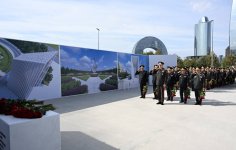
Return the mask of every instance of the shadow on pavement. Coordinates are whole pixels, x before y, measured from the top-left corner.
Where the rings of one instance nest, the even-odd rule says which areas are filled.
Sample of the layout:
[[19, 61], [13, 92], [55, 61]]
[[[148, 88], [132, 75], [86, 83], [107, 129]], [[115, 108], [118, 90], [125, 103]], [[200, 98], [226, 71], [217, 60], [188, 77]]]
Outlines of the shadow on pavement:
[[62, 150], [118, 150], [118, 149], [111, 146], [90, 136], [78, 131], [62, 131], [61, 134], [61, 138]]
[[[65, 113], [79, 110], [84, 109], [91, 107], [97, 106], [114, 102], [119, 101], [125, 100], [131, 98], [137, 97], [138, 100], [140, 95], [140, 90], [137, 88], [132, 88], [134, 89], [121, 90], [117, 90], [104, 92], [93, 94], [88, 94], [72, 96], [64, 97], [58, 99], [54, 99], [45, 101], [45, 103], [49, 103], [54, 105], [56, 108], [56, 110], [55, 111], [59, 113]], [[150, 93], [153, 91], [149, 90]]]
[[204, 101], [203, 99], [202, 105], [206, 105], [219, 106], [228, 106], [226, 105], [230, 106], [229, 105], [233, 106], [236, 105], [236, 103], [230, 102], [221, 101], [210, 99], [205, 99]]

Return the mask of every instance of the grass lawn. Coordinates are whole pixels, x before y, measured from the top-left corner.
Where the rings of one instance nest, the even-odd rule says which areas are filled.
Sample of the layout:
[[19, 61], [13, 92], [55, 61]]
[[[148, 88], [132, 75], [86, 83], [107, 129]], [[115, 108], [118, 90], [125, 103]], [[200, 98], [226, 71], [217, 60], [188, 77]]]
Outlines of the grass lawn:
[[10, 52], [0, 45], [0, 57], [1, 55], [0, 59], [1, 57], [0, 62], [0, 70], [4, 71], [2, 72], [7, 72], [11, 69], [10, 68], [12, 57], [10, 53]]
[[99, 75], [100, 79], [103, 80], [108, 77], [110, 76], [108, 75]]
[[85, 75], [81, 76], [78, 76], [76, 77], [84, 81], [87, 81], [90, 76], [91, 75]]

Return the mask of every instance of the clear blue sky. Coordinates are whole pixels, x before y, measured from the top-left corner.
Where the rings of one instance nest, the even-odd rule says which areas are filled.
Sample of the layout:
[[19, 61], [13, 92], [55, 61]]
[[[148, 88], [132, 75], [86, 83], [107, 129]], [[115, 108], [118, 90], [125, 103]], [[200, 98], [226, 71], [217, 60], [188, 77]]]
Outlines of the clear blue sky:
[[193, 55], [193, 50], [194, 24], [198, 22], [202, 16], [207, 16], [210, 20], [214, 20], [214, 50], [217, 55], [224, 54], [224, 50], [229, 44], [229, 24], [232, 0], [144, 0], [6, 0], [1, 1], [0, 18], [0, 36], [2, 37], [44, 42], [97, 49], [97, 32], [96, 28], [100, 28], [100, 49], [122, 52], [131, 53], [136, 42], [140, 39], [146, 36], [155, 36], [164, 42], [168, 50], [169, 54], [176, 54], [182, 57]]

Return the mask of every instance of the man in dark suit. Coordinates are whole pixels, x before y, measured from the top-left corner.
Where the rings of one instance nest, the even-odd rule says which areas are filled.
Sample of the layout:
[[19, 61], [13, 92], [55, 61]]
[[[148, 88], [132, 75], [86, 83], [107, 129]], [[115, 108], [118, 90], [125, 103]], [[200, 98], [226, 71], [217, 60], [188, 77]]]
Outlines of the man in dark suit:
[[139, 71], [138, 69], [135, 74], [135, 75], [139, 75], [139, 79], [140, 87], [141, 97], [139, 98], [145, 98], [145, 97], [147, 90], [148, 86], [147, 88], [148, 84], [148, 73], [145, 69], [144, 71], [144, 65], [140, 65]]
[[195, 93], [196, 102], [195, 105], [201, 105], [202, 103], [202, 99], [200, 99], [200, 93], [203, 89], [205, 86], [205, 77], [203, 73], [201, 73], [201, 71], [197, 66], [196, 70], [196, 74], [193, 79], [193, 85]]
[[158, 69], [158, 65], [154, 65], [154, 67], [149, 73], [151, 76], [152, 74], [152, 80], [153, 88], [154, 98], [152, 99], [157, 99], [157, 96], [155, 91], [156, 89], [156, 74]]
[[159, 69], [158, 70], [156, 74], [156, 94], [158, 95], [158, 99], [160, 101], [156, 104], [158, 104], [164, 105], [164, 86], [166, 78], [166, 71], [163, 66], [164, 64], [164, 62], [160, 62], [162, 61], [158, 62]]

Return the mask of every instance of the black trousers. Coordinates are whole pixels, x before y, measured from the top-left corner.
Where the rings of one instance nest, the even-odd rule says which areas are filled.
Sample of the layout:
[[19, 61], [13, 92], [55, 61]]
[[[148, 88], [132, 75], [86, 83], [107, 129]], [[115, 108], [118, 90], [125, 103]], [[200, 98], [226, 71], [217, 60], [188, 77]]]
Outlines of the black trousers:
[[187, 100], [187, 96], [184, 94], [187, 89], [185, 88], [181, 88], [180, 86], [180, 94], [181, 102], [186, 102]]
[[157, 97], [160, 103], [164, 103], [164, 86], [162, 85], [157, 85], [156, 90]]
[[144, 91], [144, 86], [146, 86], [146, 82], [144, 85], [144, 83], [140, 83], [140, 91], [141, 97], [145, 97], [146, 93], [146, 91]]
[[156, 83], [153, 83], [153, 88], [154, 98], [157, 99], [156, 90], [156, 86], [157, 88]]
[[167, 94], [167, 100], [173, 100], [172, 92], [173, 88], [173, 86], [166, 86]]
[[201, 104], [200, 95], [200, 90], [195, 89], [195, 96], [196, 102], [197, 104]]

